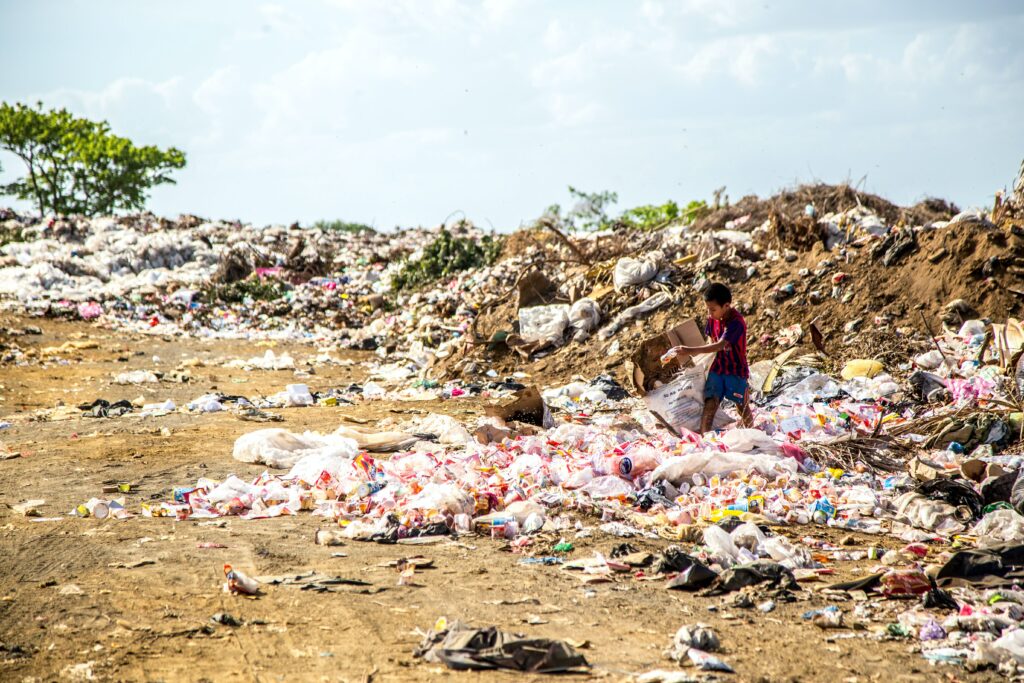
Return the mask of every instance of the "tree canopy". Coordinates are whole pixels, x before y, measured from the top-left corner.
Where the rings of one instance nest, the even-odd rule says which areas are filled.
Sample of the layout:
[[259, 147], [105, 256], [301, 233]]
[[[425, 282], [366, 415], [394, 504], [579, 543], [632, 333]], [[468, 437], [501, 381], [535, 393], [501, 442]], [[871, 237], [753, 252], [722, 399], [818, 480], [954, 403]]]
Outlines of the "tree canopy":
[[113, 134], [108, 123], [77, 117], [65, 109], [44, 110], [41, 102], [34, 107], [19, 103], [1, 103], [0, 108], [0, 149], [11, 152], [25, 163], [28, 175], [14, 182], [0, 187], [0, 193], [12, 195], [35, 204], [40, 213], [96, 215], [109, 214], [119, 210], [140, 210], [144, 208], [150, 189], [155, 186], [175, 182], [170, 173], [185, 166], [185, 153], [173, 147], [162, 149], [155, 146], [136, 146], [131, 140]]

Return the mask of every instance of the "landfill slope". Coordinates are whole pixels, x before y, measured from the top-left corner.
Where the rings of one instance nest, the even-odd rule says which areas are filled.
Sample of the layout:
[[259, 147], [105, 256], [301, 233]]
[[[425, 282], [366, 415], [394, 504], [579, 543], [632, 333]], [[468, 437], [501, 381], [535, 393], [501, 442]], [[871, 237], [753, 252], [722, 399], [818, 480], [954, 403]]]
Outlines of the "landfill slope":
[[[173, 486], [201, 477], [256, 476], [265, 468], [229, 459], [234, 439], [260, 426], [221, 413], [132, 420], [44, 419], [21, 421], [0, 433], [5, 443], [18, 445], [24, 455], [0, 465], [0, 680], [75, 680], [75, 667], [91, 671], [96, 680], [210, 680], [541, 681], [549, 677], [496, 672], [453, 674], [436, 665], [422, 665], [410, 654], [439, 615], [533, 635], [590, 643], [581, 651], [596, 668], [581, 680], [627, 680], [628, 673], [675, 666], [662, 655], [681, 622], [704, 622], [716, 628], [723, 640], [722, 656], [738, 671], [729, 681], [868, 680], [933, 681], [938, 673], [901, 637], [881, 641], [837, 636], [801, 618], [802, 613], [836, 603], [837, 598], [804, 591], [795, 603], [780, 602], [771, 614], [734, 606], [732, 597], [710, 599], [664, 589], [661, 581], [597, 585], [591, 598], [577, 576], [553, 567], [524, 566], [497, 541], [484, 537], [462, 539], [462, 545], [397, 546], [355, 542], [332, 547], [314, 545], [313, 532], [329, 524], [306, 515], [249, 522], [230, 517], [212, 524], [144, 518], [106, 522], [69, 516], [58, 522], [35, 522], [7, 508], [24, 498], [45, 497], [44, 515], [62, 515], [112, 481], [135, 482], [130, 506], [170, 497]], [[50, 414], [58, 401], [70, 406], [99, 396], [133, 398], [138, 393], [182, 402], [215, 389], [269, 394], [291, 378], [292, 371], [218, 368], [214, 360], [263, 355], [268, 346], [242, 341], [213, 342], [111, 332], [80, 322], [41, 322], [42, 334], [18, 338], [23, 347], [38, 349], [76, 339], [97, 341], [98, 348], [79, 351], [67, 365], [5, 367], [0, 420], [19, 413]], [[347, 408], [282, 410], [289, 431], [331, 430], [347, 416], [375, 421], [408, 417], [408, 411], [444, 411], [466, 421], [480, 417], [480, 402], [468, 399], [421, 404], [390, 400]], [[223, 594], [223, 562], [263, 575], [316, 570], [369, 582], [334, 594], [275, 587], [256, 600]], [[154, 387], [123, 387], [110, 383], [111, 370], [151, 368], [154, 355], [169, 364], [197, 356], [211, 363], [186, 383], [162, 383]], [[572, 558], [605, 553], [624, 540], [653, 553], [673, 542], [600, 536], [576, 539]], [[437, 568], [419, 571], [412, 586], [397, 586], [398, 570], [383, 565], [414, 554], [432, 558]], [[319, 370], [317, 385], [362, 382], [362, 366]], [[848, 534], [824, 527], [781, 529], [794, 540], [810, 536], [836, 544]], [[890, 538], [853, 533], [854, 549], [903, 545]], [[871, 562], [838, 563], [835, 581], [865, 576]], [[881, 622], [894, 621], [906, 602], [890, 601], [874, 613]], [[1004, 680], [997, 671], [957, 675], [971, 682]], [[211, 622], [211, 616], [225, 611], [243, 623], [232, 628]], [[9, 329], [36, 324], [34, 320], [1, 316], [0, 324]], [[303, 357], [306, 346], [279, 344], [272, 349]], [[371, 355], [363, 351], [349, 357], [360, 362]], [[850, 610], [858, 603], [847, 600], [837, 603]]]
[[[828, 251], [820, 240], [802, 251], [793, 251], [793, 260], [750, 260], [757, 270], [749, 278], [742, 269], [716, 268], [702, 273], [706, 279], [723, 281], [733, 289], [736, 306], [747, 318], [751, 360], [772, 359], [788, 347], [779, 340], [779, 331], [797, 324], [803, 327], [799, 345], [813, 353], [808, 326], [813, 322], [824, 336], [826, 350], [838, 365], [850, 358], [881, 355], [894, 362], [886, 366], [896, 373], [909, 352], [930, 349], [929, 328], [936, 334], [945, 326], [958, 328], [968, 316], [948, 312], [950, 302], [965, 301], [975, 316], [995, 320], [1024, 316], [1024, 235], [976, 222], [963, 222], [950, 226], [917, 232], [917, 248], [888, 267], [870, 253], [874, 242]], [[483, 358], [505, 373], [520, 368], [562, 382], [573, 376], [590, 377], [607, 371], [627, 383], [625, 363], [640, 341], [690, 318], [707, 319], [701, 293], [685, 283], [691, 272], [683, 276], [685, 284], [672, 291], [674, 303], [624, 328], [609, 340], [592, 339], [559, 347], [542, 358], [527, 361], [514, 354], [471, 348], [469, 355]], [[497, 330], [510, 329], [517, 316], [516, 297], [510, 295], [499, 305], [482, 313], [477, 329], [481, 337], [490, 338]], [[840, 273], [845, 277], [836, 297], [832, 294], [832, 277]], [[791, 282], [796, 293], [780, 299], [775, 291]], [[552, 239], [542, 237], [540, 242], [550, 249], [558, 248]]]
[[[741, 680], [1008, 680], [1024, 671], [1024, 376], [1024, 288], [1024, 167], [1014, 193], [989, 209], [964, 211], [936, 199], [905, 208], [847, 186], [803, 186], [654, 225], [612, 218], [595, 231], [574, 232], [555, 215], [502, 239], [466, 221], [381, 234], [358, 226], [258, 226], [186, 216], [40, 217], [0, 213], [0, 680], [541, 680], [540, 670], [643, 683], [660, 680]], [[745, 404], [715, 407], [711, 355], [672, 347], [701, 346], [709, 286], [725, 282], [748, 325], [750, 391], [731, 393]], [[722, 322], [743, 332], [723, 299]]]

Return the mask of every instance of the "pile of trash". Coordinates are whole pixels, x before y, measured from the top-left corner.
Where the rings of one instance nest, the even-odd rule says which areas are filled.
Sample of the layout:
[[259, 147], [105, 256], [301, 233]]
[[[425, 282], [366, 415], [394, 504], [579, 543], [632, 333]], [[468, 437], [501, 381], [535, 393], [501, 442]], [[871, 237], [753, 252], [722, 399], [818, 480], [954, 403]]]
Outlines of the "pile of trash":
[[[467, 422], [438, 412], [368, 425], [347, 423], [328, 433], [261, 427], [236, 439], [232, 458], [265, 468], [260, 474], [199, 479], [132, 510], [121, 500], [92, 499], [74, 511], [80, 516], [254, 520], [306, 513], [325, 520], [315, 542], [426, 543], [467, 534], [490, 536], [529, 563], [573, 573], [584, 583], [657, 578], [669, 589], [736, 598], [767, 613], [810, 580], [825, 581], [836, 562], [877, 561], [869, 577], [825, 589], [838, 600], [859, 599], [852, 610], [834, 604], [804, 617], [824, 630], [871, 626], [873, 605], [899, 600], [899, 615], [876, 636], [919, 639], [922, 657], [937, 663], [1024, 669], [1024, 595], [1016, 588], [1024, 574], [1024, 333], [1015, 278], [1024, 269], [1024, 230], [1004, 204], [985, 214], [932, 205], [902, 211], [871, 195], [819, 187], [721, 209], [693, 225], [673, 224], [657, 230], [568, 236], [543, 226], [511, 236], [502, 260], [460, 271], [413, 292], [394, 288], [390, 279], [439, 233], [418, 229], [387, 235], [244, 226], [185, 218], [173, 225], [150, 217], [33, 222], [13, 217], [37, 241], [4, 245], [0, 289], [12, 306], [153, 333], [314, 341], [326, 349], [317, 362], [332, 362], [331, 345], [375, 350], [372, 374], [364, 384], [314, 389], [309, 376], [266, 398], [202, 394], [183, 408], [198, 413], [232, 409], [266, 422], [265, 408], [303, 408], [369, 401], [474, 398], [486, 402], [483, 416]], [[735, 408], [720, 409], [711, 432], [698, 433], [710, 356], [660, 362], [670, 346], [702, 344], [699, 296], [713, 279], [736, 284], [736, 306], [750, 317], [752, 426], [738, 428]], [[425, 638], [418, 655], [453, 667], [564, 671], [588, 666], [569, 644], [440, 621]], [[698, 623], [679, 630], [669, 657], [707, 670], [728, 671], [715, 634]], [[854, 551], [800, 534], [811, 525], [899, 540], [900, 549]], [[608, 552], [569, 560], [574, 541], [598, 533], [622, 539], [666, 539], [674, 543], [654, 556], [624, 541]], [[176, 404], [97, 400], [78, 408], [93, 417], [167, 413]], [[292, 355], [268, 353], [229, 364], [255, 370], [298, 370]], [[117, 374], [118, 384], [158, 383], [157, 373], [141, 370]], [[248, 578], [225, 566], [229, 584], [244, 585]], [[481, 232], [462, 222], [458, 234], [483, 240]], [[246, 283], [226, 298], [224, 286]]]
[[[896, 381], [877, 360], [853, 359], [834, 377], [812, 353], [754, 365], [754, 428], [733, 427], [701, 435], [672, 419], [650, 395], [632, 396], [610, 376], [546, 388], [495, 385], [483, 417], [468, 423], [433, 413], [400, 423], [344, 424], [328, 434], [264, 427], [237, 438], [232, 457], [268, 468], [256, 477], [204, 478], [174, 490], [172, 500], [144, 502], [138, 510], [125, 509], [122, 501], [90, 500], [77, 514], [103, 509], [110, 517], [151, 516], [193, 521], [234, 516], [247, 520], [308, 513], [331, 523], [315, 535], [317, 544], [353, 542], [403, 543], [479, 534], [502, 541], [527, 564], [544, 564], [578, 574], [584, 583], [644, 576], [663, 578], [665, 587], [711, 596], [753, 592], [765, 612], [810, 579], [826, 580], [832, 563], [875, 559], [878, 571], [853, 584], [830, 586], [829, 591], [860, 591], [880, 601], [923, 595], [924, 604], [904, 610], [889, 631], [927, 641], [922, 655], [935, 662], [1005, 666], [1018, 655], [1017, 629], [1024, 610], [1012, 585], [1024, 572], [1024, 454], [1021, 445], [1024, 335], [1019, 321], [990, 325], [968, 319], [957, 332], [934, 339], [934, 350], [908, 360], [907, 380]], [[811, 525], [902, 539], [905, 547], [873, 555], [781, 532]], [[640, 552], [625, 542], [608, 553], [570, 560], [564, 556], [574, 540], [598, 532], [623, 539], [656, 537], [690, 545], [671, 545], [656, 556]], [[851, 628], [866, 615], [831, 607], [807, 617], [823, 628]], [[679, 655], [707, 668], [729, 666], [700, 647], [690, 646]], [[294, 407], [314, 404], [309, 387], [292, 385], [284, 392]], [[944, 550], [952, 542], [963, 548], [957, 555]]]
[[173, 222], [146, 214], [121, 217], [38, 219], [5, 212], [3, 224], [28, 240], [0, 245], [0, 305], [34, 314], [85, 319], [113, 328], [164, 335], [303, 341], [329, 346], [377, 350], [386, 361], [413, 359], [422, 375], [435, 379], [536, 370], [557, 376], [611, 374], [623, 381], [631, 348], [646, 328], [665, 329], [704, 311], [700, 293], [715, 279], [733, 285], [737, 307], [748, 317], [751, 355], [763, 360], [813, 339], [827, 354], [860, 352], [897, 344], [899, 353], [930, 351], [929, 329], [916, 306], [923, 302], [928, 319], [941, 313], [948, 330], [986, 310], [1007, 318], [1023, 313], [1024, 291], [1014, 284], [1024, 268], [1024, 229], [1009, 202], [990, 211], [961, 211], [936, 199], [906, 210], [846, 186], [806, 186], [764, 200], [748, 197], [690, 224], [680, 221], [648, 232], [615, 225], [603, 231], [566, 235], [541, 223], [511, 234], [496, 262], [454, 271], [417, 289], [400, 289], [401, 274], [444, 235], [480, 244], [497, 242], [464, 219], [433, 229], [404, 229], [387, 233], [276, 226], [263, 227], [184, 216]]

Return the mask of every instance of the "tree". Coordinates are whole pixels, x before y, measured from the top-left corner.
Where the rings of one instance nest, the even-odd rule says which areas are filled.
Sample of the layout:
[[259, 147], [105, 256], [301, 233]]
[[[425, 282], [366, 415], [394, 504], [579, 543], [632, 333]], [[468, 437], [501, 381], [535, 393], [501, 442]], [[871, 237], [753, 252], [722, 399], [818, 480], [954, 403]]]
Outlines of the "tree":
[[136, 146], [129, 139], [113, 135], [106, 121], [96, 122], [75, 116], [65, 109], [44, 111], [41, 102], [35, 108], [19, 103], [14, 104], [2, 103], [0, 107], [0, 148], [13, 153], [27, 165], [27, 176], [0, 188], [0, 194], [12, 195], [35, 204], [40, 213], [97, 215], [110, 214], [118, 210], [140, 210], [144, 208], [150, 189], [157, 185], [175, 182], [170, 173], [185, 166], [185, 154], [173, 147], [164, 150], [154, 146]]

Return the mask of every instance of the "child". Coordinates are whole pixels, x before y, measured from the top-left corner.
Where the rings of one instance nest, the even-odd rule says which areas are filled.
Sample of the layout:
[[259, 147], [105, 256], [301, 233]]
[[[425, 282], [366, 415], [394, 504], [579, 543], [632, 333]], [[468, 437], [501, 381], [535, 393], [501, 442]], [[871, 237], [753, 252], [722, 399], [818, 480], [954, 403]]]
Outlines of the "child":
[[752, 416], [750, 412], [748, 387], [749, 369], [746, 351], [746, 324], [744, 318], [731, 306], [732, 298], [730, 290], [722, 283], [713, 283], [705, 292], [704, 297], [709, 317], [704, 335], [713, 341], [709, 344], [696, 347], [678, 346], [671, 349], [666, 355], [667, 359], [683, 354], [716, 353], [707, 378], [704, 392], [705, 400], [701, 423], [701, 433], [711, 431], [715, 415], [723, 398], [731, 401], [739, 407], [742, 423], [746, 427], [752, 426]]

